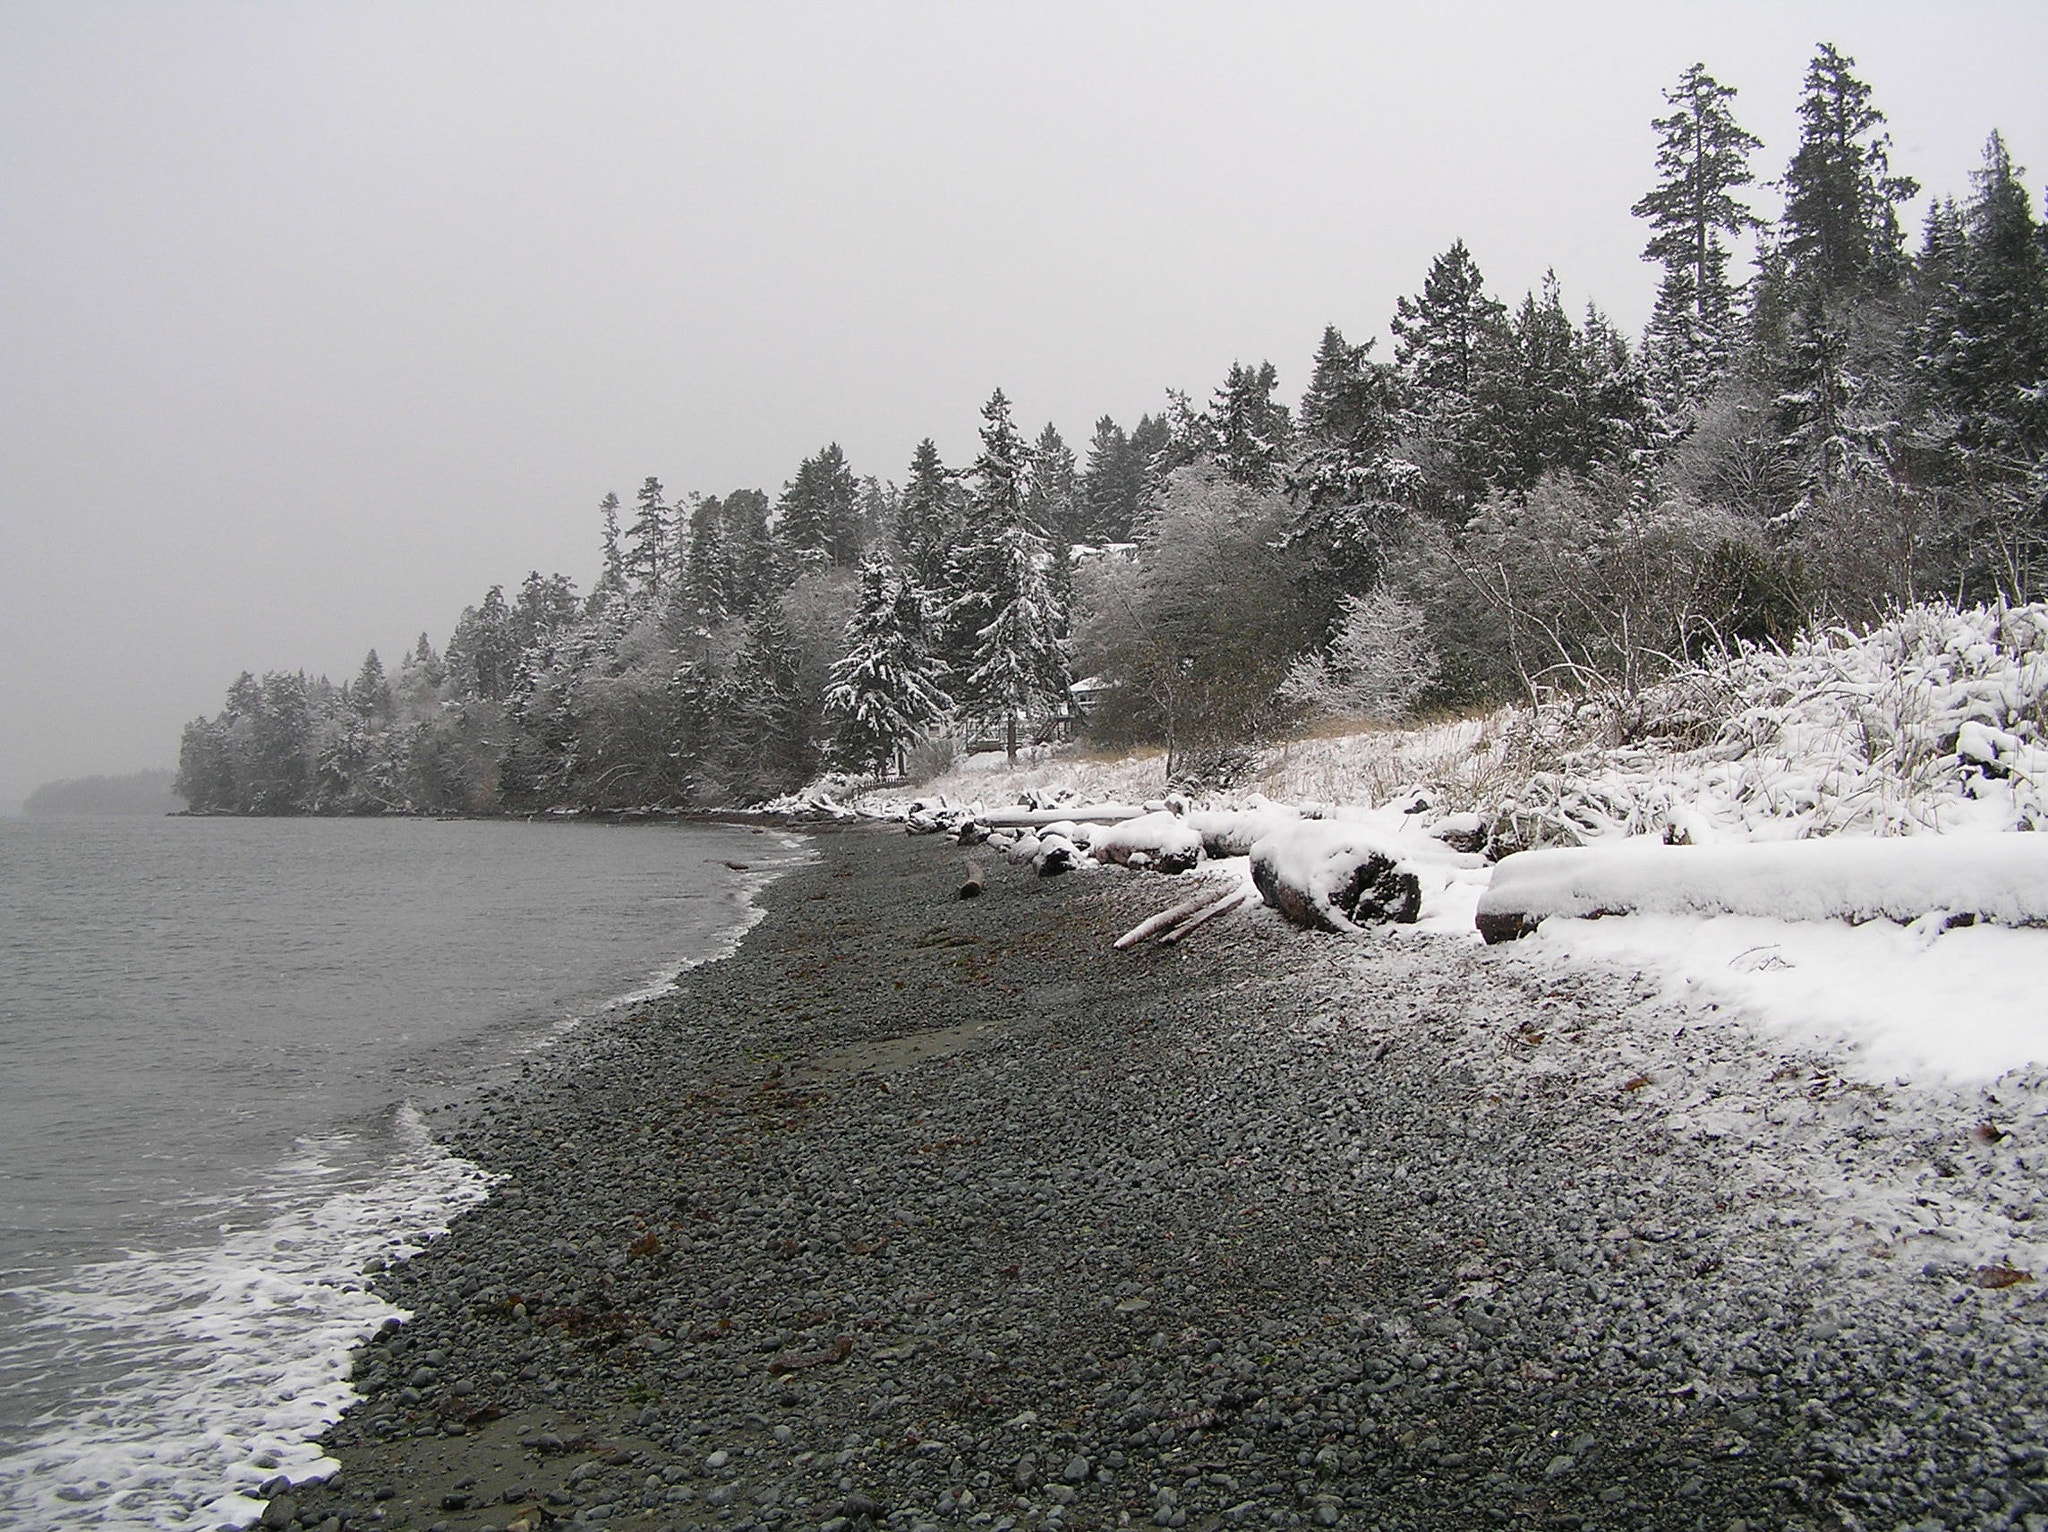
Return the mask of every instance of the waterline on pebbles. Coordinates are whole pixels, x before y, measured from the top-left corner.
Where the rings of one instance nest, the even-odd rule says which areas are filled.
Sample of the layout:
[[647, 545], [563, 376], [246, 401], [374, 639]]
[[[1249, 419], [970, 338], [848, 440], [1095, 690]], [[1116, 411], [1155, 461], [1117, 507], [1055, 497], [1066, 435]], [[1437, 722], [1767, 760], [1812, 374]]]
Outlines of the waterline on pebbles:
[[0, 1460], [0, 1523], [25, 1528], [191, 1528], [249, 1524], [263, 1512], [258, 1487], [281, 1475], [296, 1482], [323, 1477], [339, 1467], [315, 1439], [360, 1397], [347, 1382], [349, 1350], [403, 1311], [372, 1292], [366, 1270], [412, 1256], [486, 1195], [493, 1177], [433, 1141], [417, 1112], [407, 1105], [395, 1114], [391, 1160], [371, 1185], [323, 1195], [317, 1187], [347, 1155], [348, 1141], [303, 1146], [291, 1180], [312, 1185], [292, 1204], [255, 1227], [227, 1231], [212, 1247], [139, 1252], [83, 1269], [61, 1286], [31, 1288], [17, 1295], [27, 1310], [22, 1347], [29, 1351], [98, 1348], [119, 1359], [126, 1379], [118, 1389], [38, 1422], [38, 1436]]
[[1052, 880], [997, 864], [980, 899], [960, 903], [957, 853], [884, 830], [820, 836], [821, 862], [776, 885], [746, 949], [477, 1104], [449, 1142], [507, 1179], [444, 1240], [385, 1279], [416, 1319], [358, 1357], [364, 1404], [329, 1434], [345, 1484], [296, 1496], [300, 1519], [371, 1513], [463, 1531], [556, 1519], [789, 1528], [1290, 1525], [1467, 1529], [1496, 1521], [1634, 1527], [2022, 1526], [2048, 1504], [2048, 1374], [2029, 1223], [2048, 1088], [2034, 1075], [1977, 1094], [1868, 1087], [1732, 1026], [1700, 1025], [1623, 971], [1560, 975], [1504, 951], [1427, 935], [1311, 938], [1251, 911], [1179, 949], [1111, 954], [1109, 941], [1176, 895], [1161, 879], [1113, 871]]

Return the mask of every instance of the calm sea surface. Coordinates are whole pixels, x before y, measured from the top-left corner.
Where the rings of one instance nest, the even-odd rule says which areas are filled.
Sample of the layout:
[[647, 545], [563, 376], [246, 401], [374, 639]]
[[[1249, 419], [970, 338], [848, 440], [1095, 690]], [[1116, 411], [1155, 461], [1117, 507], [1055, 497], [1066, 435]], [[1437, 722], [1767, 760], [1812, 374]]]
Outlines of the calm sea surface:
[[787, 838], [736, 828], [372, 820], [0, 819], [0, 1526], [219, 1526], [255, 1515], [254, 1487], [277, 1473], [306, 1477], [320, 1457], [306, 1441], [354, 1397], [343, 1384], [347, 1347], [391, 1311], [362, 1289], [365, 1264], [415, 1248], [485, 1190], [479, 1172], [430, 1144], [419, 1112], [551, 1042], [602, 1007], [655, 990], [680, 967], [726, 951], [750, 922], [749, 894], [797, 853]]

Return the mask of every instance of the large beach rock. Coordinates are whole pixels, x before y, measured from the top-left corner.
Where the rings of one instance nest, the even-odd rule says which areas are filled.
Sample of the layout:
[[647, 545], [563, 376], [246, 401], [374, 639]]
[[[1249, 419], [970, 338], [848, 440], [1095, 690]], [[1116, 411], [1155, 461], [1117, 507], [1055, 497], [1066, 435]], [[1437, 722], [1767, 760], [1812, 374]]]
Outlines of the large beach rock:
[[1420, 880], [1395, 851], [1362, 827], [1327, 821], [1303, 821], [1274, 829], [1250, 848], [1252, 878], [1265, 902], [1298, 926], [1340, 933], [1355, 932], [1370, 924], [1416, 922], [1421, 908]]

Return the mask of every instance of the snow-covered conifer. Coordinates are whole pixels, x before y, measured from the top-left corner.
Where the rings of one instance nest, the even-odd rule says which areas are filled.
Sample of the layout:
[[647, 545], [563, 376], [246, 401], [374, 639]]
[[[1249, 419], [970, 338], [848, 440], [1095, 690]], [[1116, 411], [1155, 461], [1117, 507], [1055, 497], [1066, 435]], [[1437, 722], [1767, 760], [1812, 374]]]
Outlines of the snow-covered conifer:
[[913, 585], [896, 579], [886, 561], [872, 557], [860, 567], [858, 605], [845, 630], [845, 653], [832, 668], [824, 714], [832, 729], [831, 762], [851, 772], [880, 774], [900, 759], [906, 747], [929, 734], [951, 707], [951, 699], [939, 686], [938, 666], [924, 641], [921, 598]]
[[1657, 155], [1658, 185], [1635, 203], [1632, 213], [1648, 221], [1654, 231], [1642, 254], [1665, 268], [1646, 338], [1656, 402], [1671, 434], [1681, 435], [1726, 373], [1734, 349], [1737, 320], [1735, 290], [1728, 277], [1729, 249], [1723, 239], [1761, 226], [1736, 193], [1751, 182], [1747, 155], [1762, 142], [1736, 124], [1727, 104], [1736, 94], [1694, 63], [1664, 95], [1673, 112], [1651, 124], [1661, 137]]

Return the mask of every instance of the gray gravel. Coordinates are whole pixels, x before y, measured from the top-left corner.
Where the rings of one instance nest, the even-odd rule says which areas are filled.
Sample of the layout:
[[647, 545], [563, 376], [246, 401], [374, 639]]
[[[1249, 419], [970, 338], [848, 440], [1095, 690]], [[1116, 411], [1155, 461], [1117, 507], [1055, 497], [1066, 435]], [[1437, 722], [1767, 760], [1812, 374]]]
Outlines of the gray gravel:
[[[815, 837], [821, 860], [780, 880], [741, 951], [442, 1119], [445, 1141], [504, 1177], [489, 1201], [382, 1284], [415, 1317], [359, 1354], [359, 1405], [329, 1437], [344, 1473], [323, 1485], [278, 1486], [277, 1527], [535, 1528], [560, 1522], [655, 1528], [1260, 1527], [2048, 1528], [2048, 1385], [2040, 1365], [2042, 1290], [1978, 1259], [1997, 1218], [2030, 1218], [2035, 1118], [2013, 1108], [1990, 1137], [1971, 1099], [1901, 1102], [1729, 1030], [1689, 1028], [1622, 975], [1548, 975], [1507, 953], [1415, 936], [1353, 943], [1295, 933], [1264, 913], [1218, 922], [1185, 949], [1110, 953], [1110, 938], [1177, 895], [1161, 878], [1118, 871], [1050, 879], [995, 861], [982, 899], [957, 902], [961, 854], [942, 842], [866, 827]], [[1947, 1244], [1883, 1219], [1911, 1208], [1972, 1232]]]

